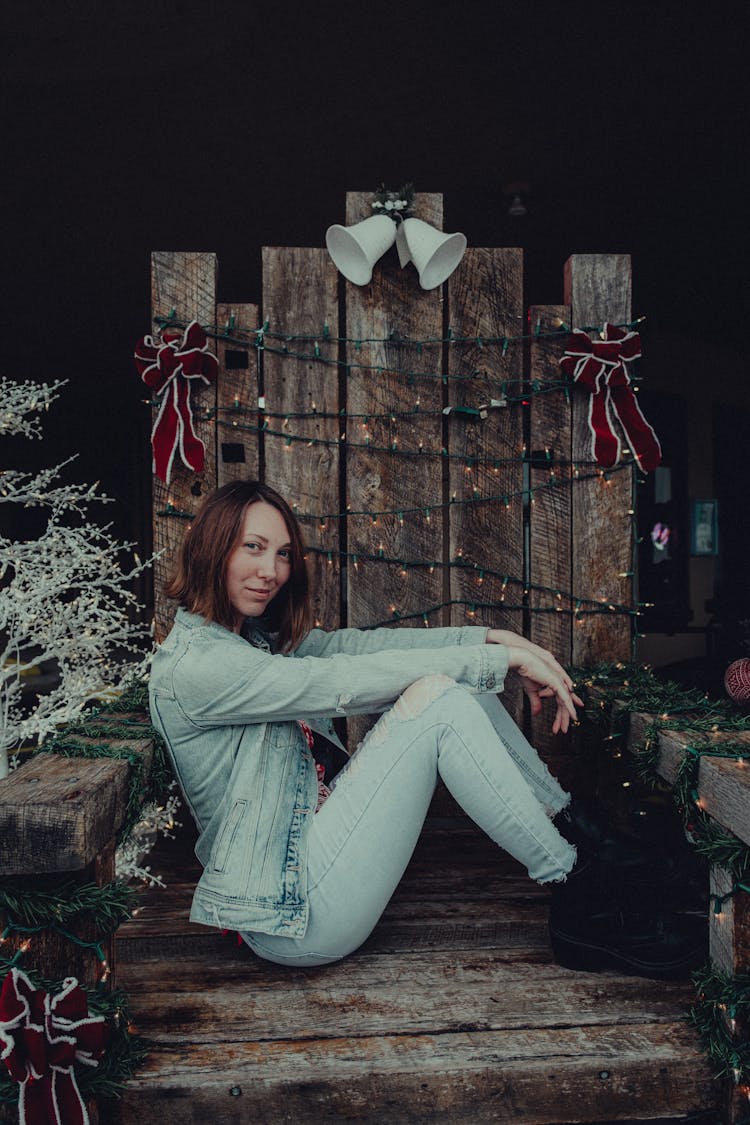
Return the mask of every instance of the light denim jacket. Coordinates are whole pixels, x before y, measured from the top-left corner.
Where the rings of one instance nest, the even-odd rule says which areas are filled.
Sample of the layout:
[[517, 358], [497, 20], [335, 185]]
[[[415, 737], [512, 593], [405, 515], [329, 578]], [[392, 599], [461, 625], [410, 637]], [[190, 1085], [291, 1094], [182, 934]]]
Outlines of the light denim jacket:
[[423, 675], [444, 673], [473, 692], [500, 692], [507, 670], [507, 650], [504, 645], [485, 644], [487, 630], [483, 627], [312, 631], [291, 656], [271, 653], [217, 624], [178, 608], [174, 627], [155, 655], [150, 676], [150, 704], [153, 723], [165, 739], [178, 780], [200, 833], [195, 852], [204, 868], [193, 899], [191, 921], [219, 927], [303, 937], [307, 927], [306, 832], [317, 802], [317, 780], [313, 758], [297, 720], [303, 719], [335, 741], [330, 717], [378, 712], [388, 708], [408, 686]]

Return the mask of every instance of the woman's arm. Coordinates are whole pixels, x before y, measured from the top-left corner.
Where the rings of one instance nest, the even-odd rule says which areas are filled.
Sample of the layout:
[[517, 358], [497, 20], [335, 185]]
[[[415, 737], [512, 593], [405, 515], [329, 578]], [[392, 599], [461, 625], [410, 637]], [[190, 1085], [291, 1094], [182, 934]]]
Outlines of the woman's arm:
[[489, 629], [480, 626], [423, 628], [401, 626], [393, 628], [382, 627], [369, 630], [353, 628], [338, 629], [328, 632], [321, 629], [314, 629], [306, 636], [295, 651], [294, 656], [306, 656], [329, 657], [338, 653], [353, 655], [363, 655], [385, 651], [485, 644]]
[[501, 691], [508, 665], [508, 652], [504, 645], [455, 645], [430, 649], [392, 650], [355, 656], [340, 653], [324, 658], [309, 656], [294, 658], [266, 653], [232, 636], [205, 645], [198, 637], [176, 663], [171, 678], [175, 697], [187, 717], [198, 726], [207, 727], [223, 724], [323, 718], [338, 715], [369, 713], [386, 709], [414, 680], [430, 674], [444, 674], [473, 692]]

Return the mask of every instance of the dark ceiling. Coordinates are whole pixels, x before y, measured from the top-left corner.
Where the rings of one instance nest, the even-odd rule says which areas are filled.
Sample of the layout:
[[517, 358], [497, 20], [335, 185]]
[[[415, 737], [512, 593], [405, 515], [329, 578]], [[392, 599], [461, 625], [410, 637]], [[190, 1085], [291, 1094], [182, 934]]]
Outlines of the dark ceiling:
[[[747, 9], [719, 4], [688, 14], [686, 4], [622, 3], [473, 3], [265, 4], [59, 0], [52, 6], [15, 2], [5, 13], [3, 193], [6, 331], [0, 355], [0, 372], [17, 377], [67, 376], [71, 383], [50, 419], [46, 448], [19, 454], [49, 463], [77, 447], [79, 478], [100, 478], [121, 503], [123, 527], [136, 527], [148, 471], [146, 422], [131, 357], [132, 343], [148, 326], [148, 256], [151, 249], [210, 249], [219, 252], [221, 298], [259, 298], [260, 249], [263, 244], [322, 245], [325, 227], [341, 218], [345, 191], [413, 179], [418, 189], [444, 191], [447, 229], [462, 229], [474, 245], [523, 245], [527, 252], [527, 286], [536, 303], [560, 301], [562, 264], [572, 251], [627, 250], [634, 254], [634, 309], [653, 326], [741, 346], [750, 309], [747, 269]], [[529, 183], [528, 214], [522, 219], [509, 219], [503, 186], [518, 179]]]

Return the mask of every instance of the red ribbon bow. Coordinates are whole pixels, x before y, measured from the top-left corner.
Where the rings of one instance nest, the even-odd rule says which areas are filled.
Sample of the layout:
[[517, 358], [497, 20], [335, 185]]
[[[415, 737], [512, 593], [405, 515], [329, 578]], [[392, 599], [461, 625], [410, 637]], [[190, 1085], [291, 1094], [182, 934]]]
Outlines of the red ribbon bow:
[[610, 469], [619, 462], [621, 453], [620, 438], [614, 427], [612, 413], [616, 415], [641, 469], [647, 471], [656, 468], [661, 461], [661, 448], [656, 434], [643, 415], [632, 387], [626, 364], [640, 357], [641, 353], [639, 334], [605, 323], [601, 340], [592, 340], [583, 330], [574, 329], [567, 349], [560, 361], [561, 368], [578, 384], [591, 393], [588, 421], [592, 436], [592, 452], [596, 463]]
[[145, 335], [136, 347], [135, 363], [141, 377], [156, 396], [162, 395], [161, 404], [151, 434], [154, 472], [165, 482], [169, 483], [175, 454], [178, 449], [184, 466], [197, 472], [204, 468], [205, 446], [194, 432], [190, 396], [190, 380], [200, 379], [207, 385], [217, 380], [218, 365], [216, 356], [208, 351], [206, 333], [194, 320], [183, 332], [165, 328], [159, 341]]
[[14, 1080], [19, 1083], [19, 1125], [89, 1125], [88, 1112], [79, 1092], [73, 1067], [75, 1063], [96, 1067], [106, 1047], [108, 1029], [103, 1016], [89, 1016], [86, 997], [75, 978], [66, 978], [56, 996], [35, 988], [24, 972], [14, 967], [6, 974], [0, 994], [0, 1057]]

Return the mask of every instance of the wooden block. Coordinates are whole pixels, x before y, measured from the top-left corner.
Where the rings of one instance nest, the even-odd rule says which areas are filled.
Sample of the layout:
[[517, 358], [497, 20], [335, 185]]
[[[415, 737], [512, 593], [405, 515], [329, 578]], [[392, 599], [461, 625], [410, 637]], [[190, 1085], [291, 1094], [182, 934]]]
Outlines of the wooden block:
[[80, 870], [92, 862], [114, 836], [123, 821], [129, 769], [127, 761], [110, 759], [74, 759], [43, 753], [34, 756], [0, 783], [0, 871], [1, 875], [37, 874]]
[[[205, 445], [205, 466], [200, 474], [187, 469], [176, 454], [170, 485], [153, 476], [154, 541], [155, 639], [162, 642], [171, 627], [175, 606], [167, 602], [162, 593], [165, 582], [171, 574], [187, 521], [181, 517], [160, 514], [170, 508], [183, 513], [196, 512], [200, 497], [216, 486], [215, 426], [216, 386], [207, 387], [198, 381], [191, 381], [191, 403], [195, 432]], [[216, 307], [217, 256], [211, 253], [156, 251], [151, 258], [152, 318], [167, 317], [174, 311], [174, 318], [182, 324], [196, 319], [201, 326], [212, 331]], [[214, 343], [209, 336], [209, 350], [215, 350]]]
[[[490, 407], [485, 419], [456, 412], [449, 415], [449, 495], [461, 501], [448, 509], [450, 521], [450, 561], [462, 561], [477, 569], [452, 568], [450, 575], [451, 599], [470, 603], [451, 607], [451, 624], [481, 624], [523, 632], [523, 613], [519, 606], [523, 603], [524, 533], [523, 407], [510, 403], [504, 407]], [[502, 399], [502, 385], [511, 383], [511, 391], [521, 392], [524, 356], [518, 344], [485, 343], [485, 339], [519, 336], [523, 323], [523, 251], [516, 248], [469, 248], [448, 283], [448, 320], [454, 336], [475, 339], [477, 344], [457, 344], [448, 346], [449, 406], [478, 408]], [[518, 683], [510, 680], [503, 694], [503, 703], [517, 723], [522, 721], [523, 701]], [[471, 610], [473, 600], [492, 604], [493, 608]], [[495, 573], [483, 575], [483, 568]]]
[[[593, 473], [596, 479], [579, 481], [572, 488], [573, 533], [573, 585], [579, 596], [603, 605], [631, 606], [633, 601], [632, 577], [622, 577], [633, 572], [633, 537], [631, 512], [634, 500], [632, 468], [617, 471], [608, 478], [597, 475], [597, 466], [584, 463], [592, 461], [591, 434], [588, 421], [589, 395], [574, 390], [572, 394], [573, 420], [572, 443], [573, 459], [581, 464], [581, 477]], [[565, 267], [565, 303], [571, 306], [572, 326], [600, 328], [604, 323], [628, 323], [631, 316], [631, 256], [624, 254], [577, 254], [569, 258]], [[584, 604], [573, 628], [573, 662], [578, 665], [604, 660], [630, 660], [632, 655], [634, 630], [632, 617], [606, 612], [587, 615]]]
[[[263, 247], [263, 319], [268, 321], [270, 334], [262, 358], [262, 386], [268, 417], [268, 430], [263, 437], [265, 482], [278, 490], [302, 516], [303, 533], [309, 545], [331, 552], [330, 565], [327, 556], [310, 551], [308, 561], [316, 620], [326, 629], [340, 626], [339, 564], [340, 536], [339, 520], [320, 517], [339, 513], [340, 435], [343, 428], [337, 416], [340, 406], [337, 344], [323, 335], [326, 323], [331, 337], [338, 336], [338, 274], [325, 249]], [[294, 340], [295, 335], [313, 338]]]
[[258, 354], [253, 333], [259, 326], [259, 310], [257, 304], [239, 303], [219, 303], [216, 308], [216, 323], [218, 332], [225, 331], [227, 339], [220, 338], [215, 342], [219, 368], [217, 387], [217, 439], [216, 446], [217, 484], [221, 486], [233, 480], [259, 479], [260, 466], [258, 425], [259, 369]]
[[[564, 668], [572, 663], [572, 607], [568, 597], [573, 587], [571, 543], [572, 529], [571, 467], [572, 445], [570, 404], [559, 385], [564, 378], [559, 363], [567, 336], [553, 337], [547, 334], [570, 324], [570, 309], [566, 306], [532, 306], [529, 312], [529, 324], [532, 337], [530, 347], [530, 377], [534, 393], [530, 396], [529, 451], [529, 482], [534, 495], [528, 509], [529, 527], [530, 639], [553, 653]], [[545, 709], [541, 716], [531, 716], [531, 742], [546, 760], [569, 744], [569, 738], [551, 735], [549, 710]], [[540, 394], [544, 387], [557, 385], [558, 389]]]

